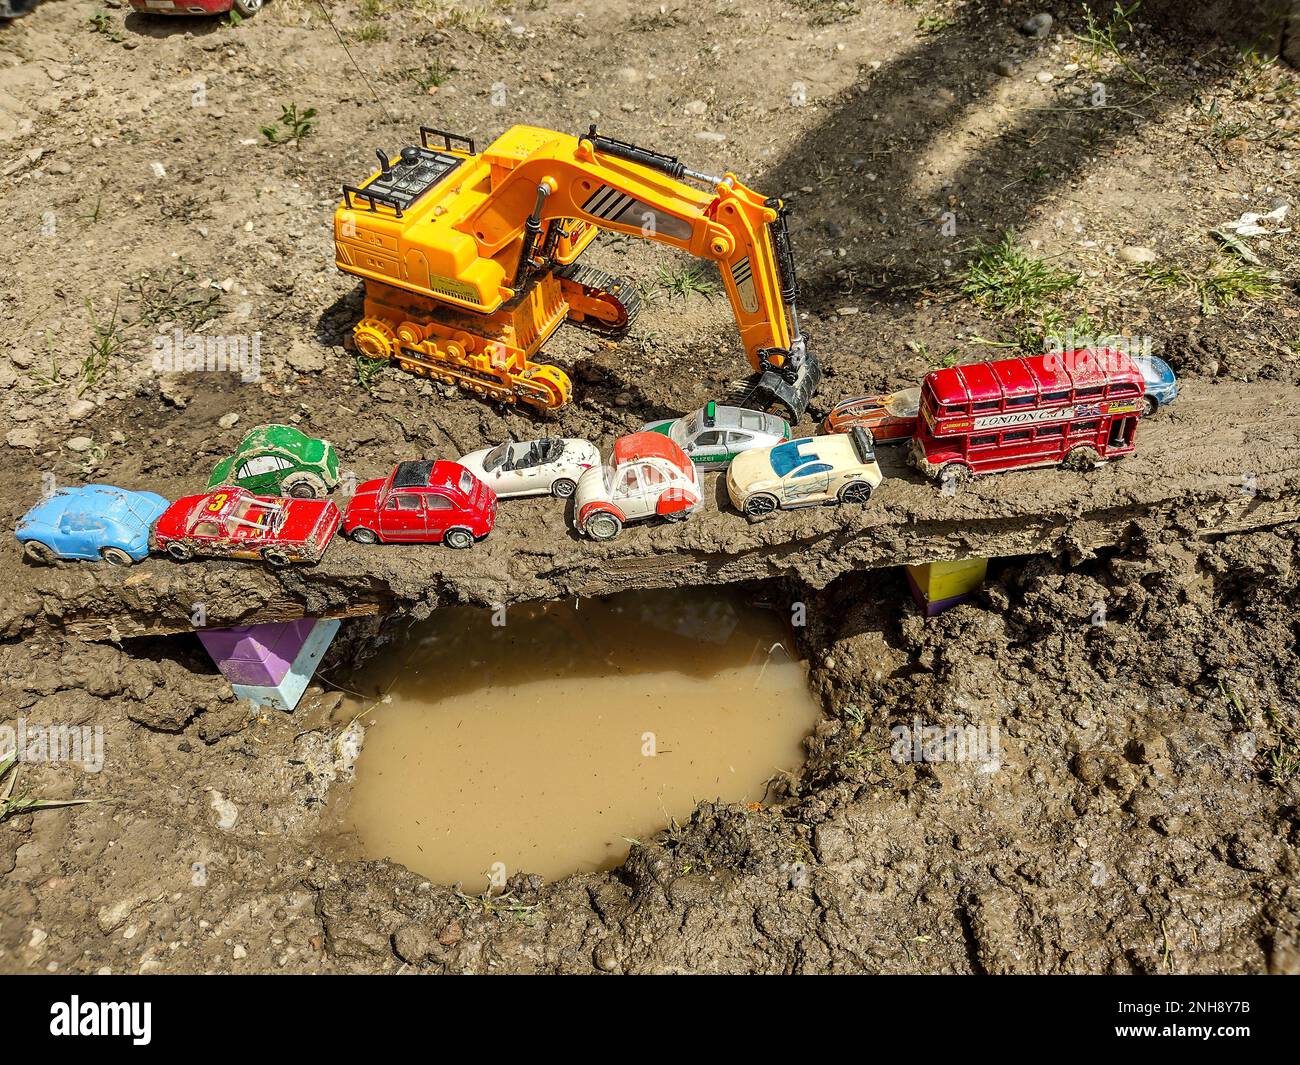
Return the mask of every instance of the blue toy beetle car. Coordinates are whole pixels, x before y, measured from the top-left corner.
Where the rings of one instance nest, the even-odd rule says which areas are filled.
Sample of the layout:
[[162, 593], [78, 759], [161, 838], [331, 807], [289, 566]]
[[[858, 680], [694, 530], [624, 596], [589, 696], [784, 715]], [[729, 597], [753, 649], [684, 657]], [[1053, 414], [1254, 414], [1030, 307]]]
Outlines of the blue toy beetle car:
[[1156, 356], [1146, 355], [1137, 355], [1131, 357], [1143, 377], [1145, 384], [1144, 408], [1143, 413], [1148, 416], [1172, 402], [1178, 394], [1178, 383], [1173, 370], [1164, 360]]
[[123, 566], [142, 560], [148, 554], [150, 529], [157, 518], [170, 504], [157, 493], [130, 491], [107, 485], [93, 484], [61, 489], [29, 510], [16, 526], [15, 534], [29, 558], [42, 563], [50, 563], [59, 559], [100, 560]]

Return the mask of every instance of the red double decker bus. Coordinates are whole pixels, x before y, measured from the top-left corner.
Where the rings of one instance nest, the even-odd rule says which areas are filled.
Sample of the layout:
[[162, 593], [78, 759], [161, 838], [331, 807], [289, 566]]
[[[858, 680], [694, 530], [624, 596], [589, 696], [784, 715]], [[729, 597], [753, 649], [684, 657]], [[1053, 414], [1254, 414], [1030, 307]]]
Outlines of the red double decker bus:
[[1145, 387], [1143, 377], [1128, 355], [1114, 349], [1082, 350], [950, 367], [930, 372], [923, 381], [917, 430], [912, 445], [912, 461], [925, 475], [945, 480], [1028, 466], [1063, 465], [1081, 470], [1132, 453]]

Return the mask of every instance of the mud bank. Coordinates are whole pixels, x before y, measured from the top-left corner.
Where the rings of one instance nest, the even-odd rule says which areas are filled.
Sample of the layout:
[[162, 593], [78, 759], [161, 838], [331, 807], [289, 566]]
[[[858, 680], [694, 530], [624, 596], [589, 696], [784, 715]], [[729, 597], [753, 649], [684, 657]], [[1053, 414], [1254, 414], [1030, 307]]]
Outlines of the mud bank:
[[[341, 542], [314, 572], [150, 562], [129, 572], [23, 566], [12, 541], [0, 550], [0, 709], [6, 717], [103, 729], [103, 769], [24, 764], [20, 785], [36, 797], [104, 800], [0, 822], [0, 968], [5, 971], [1298, 972], [1296, 604], [1300, 583], [1296, 525], [1297, 243], [1273, 234], [1250, 243], [1276, 285], [1266, 300], [1220, 298], [1196, 288], [1234, 263], [1207, 233], [1293, 192], [1297, 153], [1293, 73], [1251, 61], [1219, 42], [1136, 28], [1131, 56], [1151, 86], [1086, 50], [1073, 8], [1041, 39], [1017, 31], [1037, 7], [980, 3], [759, 6], [704, 0], [691, 13], [630, 3], [459, 6], [440, 24], [399, 3], [335, 14], [384, 104], [351, 77], [336, 35], [303, 3], [281, 0], [233, 30], [109, 17], [111, 33], [96, 32], [93, 4], [47, 2], [0, 34], [2, 190], [21, 238], [0, 249], [11, 292], [0, 308], [10, 346], [0, 357], [0, 518], [8, 528], [47, 484], [101, 481], [183, 495], [256, 423], [287, 420], [334, 442], [357, 473], [545, 432], [603, 440], [716, 397], [745, 367], [722, 301], [671, 288], [694, 263], [615, 240], [592, 250], [593, 264], [636, 280], [647, 310], [618, 346], [563, 329], [546, 353], [575, 378], [577, 402], [548, 423], [465, 401], [390, 370], [358, 369], [342, 342], [361, 310], [357, 288], [332, 270], [328, 218], [341, 184], [367, 175], [375, 147], [406, 144], [423, 122], [488, 140], [516, 121], [623, 136], [788, 199], [803, 288], [803, 325], [828, 373], [821, 402], [913, 383], [934, 366], [1020, 348], [1072, 323], [1153, 340], [1186, 386], [1177, 404], [1142, 430], [1137, 457], [1083, 479], [1046, 472], [994, 479], [946, 499], [902, 472], [861, 515], [805, 511], [756, 526], [716, 508], [675, 529], [633, 529], [607, 548], [573, 541], [558, 507], [524, 502], [480, 552], [368, 551]], [[681, 827], [644, 840], [620, 869], [547, 883], [517, 876], [504, 899], [457, 895], [391, 863], [346, 861], [328, 840], [328, 800], [349, 784], [329, 678], [391, 636], [393, 619], [437, 608], [777, 577], [761, 594], [808, 607], [803, 640], [825, 716], [808, 744], [809, 762], [763, 810], [706, 803]], [[316, 684], [294, 715], [251, 713], [233, 700], [192, 636], [178, 635], [201, 602], [214, 622], [354, 610]], [[976, 245], [1008, 231], [1079, 282], [1037, 313], [1003, 313], [960, 294], [961, 271]], [[982, 597], [928, 623], [910, 607], [895, 564], [967, 553], [996, 556]], [[180, 327], [187, 335], [261, 337], [261, 376], [157, 373], [149, 360], [154, 341]], [[999, 763], [896, 762], [892, 745], [917, 724], [1000, 728]], [[257, 131], [290, 104], [317, 107], [317, 128], [295, 146], [265, 147]], [[1111, 106], [1080, 107], [1100, 80]]]
[[[128, 641], [127, 646], [13, 643], [0, 650], [0, 677], [17, 710], [30, 719], [105, 723], [107, 759], [98, 775], [32, 765], [26, 778], [35, 795], [101, 797], [104, 804], [18, 816], [0, 827], [5, 878], [0, 891], [0, 962], [6, 970], [221, 971], [591, 971], [1292, 972], [1300, 970], [1297, 806], [1294, 588], [1300, 565], [1300, 531], [1294, 526], [1207, 542], [1147, 544], [1073, 565], [1049, 558], [998, 562], [980, 599], [927, 622], [907, 602], [899, 573], [846, 576], [823, 589], [763, 587], [768, 598], [806, 601], [805, 649], [826, 715], [808, 742], [809, 765], [783, 782], [766, 809], [702, 804], [688, 822], [642, 842], [619, 869], [549, 883], [521, 874], [491, 899], [439, 887], [395, 864], [332, 859], [323, 813], [331, 789], [349, 786], [328, 717], [342, 696], [315, 686], [295, 715], [250, 713], [233, 700], [185, 638]], [[897, 761], [896, 738], [917, 724], [998, 728], [997, 763]], [[375, 622], [355, 621], [335, 652], [349, 659], [373, 643]]]

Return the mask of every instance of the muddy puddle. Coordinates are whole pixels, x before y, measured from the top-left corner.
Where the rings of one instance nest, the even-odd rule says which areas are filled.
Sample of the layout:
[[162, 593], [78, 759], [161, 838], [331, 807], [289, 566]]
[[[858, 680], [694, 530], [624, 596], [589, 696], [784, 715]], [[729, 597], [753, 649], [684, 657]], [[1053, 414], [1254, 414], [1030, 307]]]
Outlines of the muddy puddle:
[[614, 866], [625, 858], [632, 841], [688, 816], [699, 800], [763, 801], [770, 779], [803, 763], [802, 741], [818, 720], [819, 708], [807, 688], [805, 664], [797, 660], [784, 614], [749, 604], [738, 593], [678, 590], [632, 593], [595, 600], [513, 607], [505, 614], [470, 608], [443, 609], [342, 682], [360, 695], [385, 693], [376, 701], [349, 699], [338, 712], [346, 720], [365, 707], [366, 738], [353, 785], [338, 814], [350, 845], [369, 857], [390, 857], [434, 881], [478, 892], [520, 871], [555, 879], [570, 873]]

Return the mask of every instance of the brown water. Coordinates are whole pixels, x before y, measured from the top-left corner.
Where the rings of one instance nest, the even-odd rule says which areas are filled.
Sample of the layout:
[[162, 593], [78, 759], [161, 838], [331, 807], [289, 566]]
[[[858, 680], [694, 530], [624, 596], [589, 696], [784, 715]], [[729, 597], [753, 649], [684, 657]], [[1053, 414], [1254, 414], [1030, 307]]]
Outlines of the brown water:
[[[387, 698], [361, 716], [368, 728], [345, 818], [368, 856], [392, 858], [433, 880], [477, 892], [521, 870], [550, 879], [620, 863], [634, 840], [688, 816], [698, 800], [762, 801], [769, 778], [803, 763], [802, 741], [815, 725], [819, 712], [781, 614], [750, 606], [727, 592], [673, 591], [628, 594], [599, 600], [512, 607], [497, 627], [490, 611], [467, 608], [441, 610], [345, 683], [359, 693], [387, 692]], [[364, 703], [342, 708], [350, 717]]]

